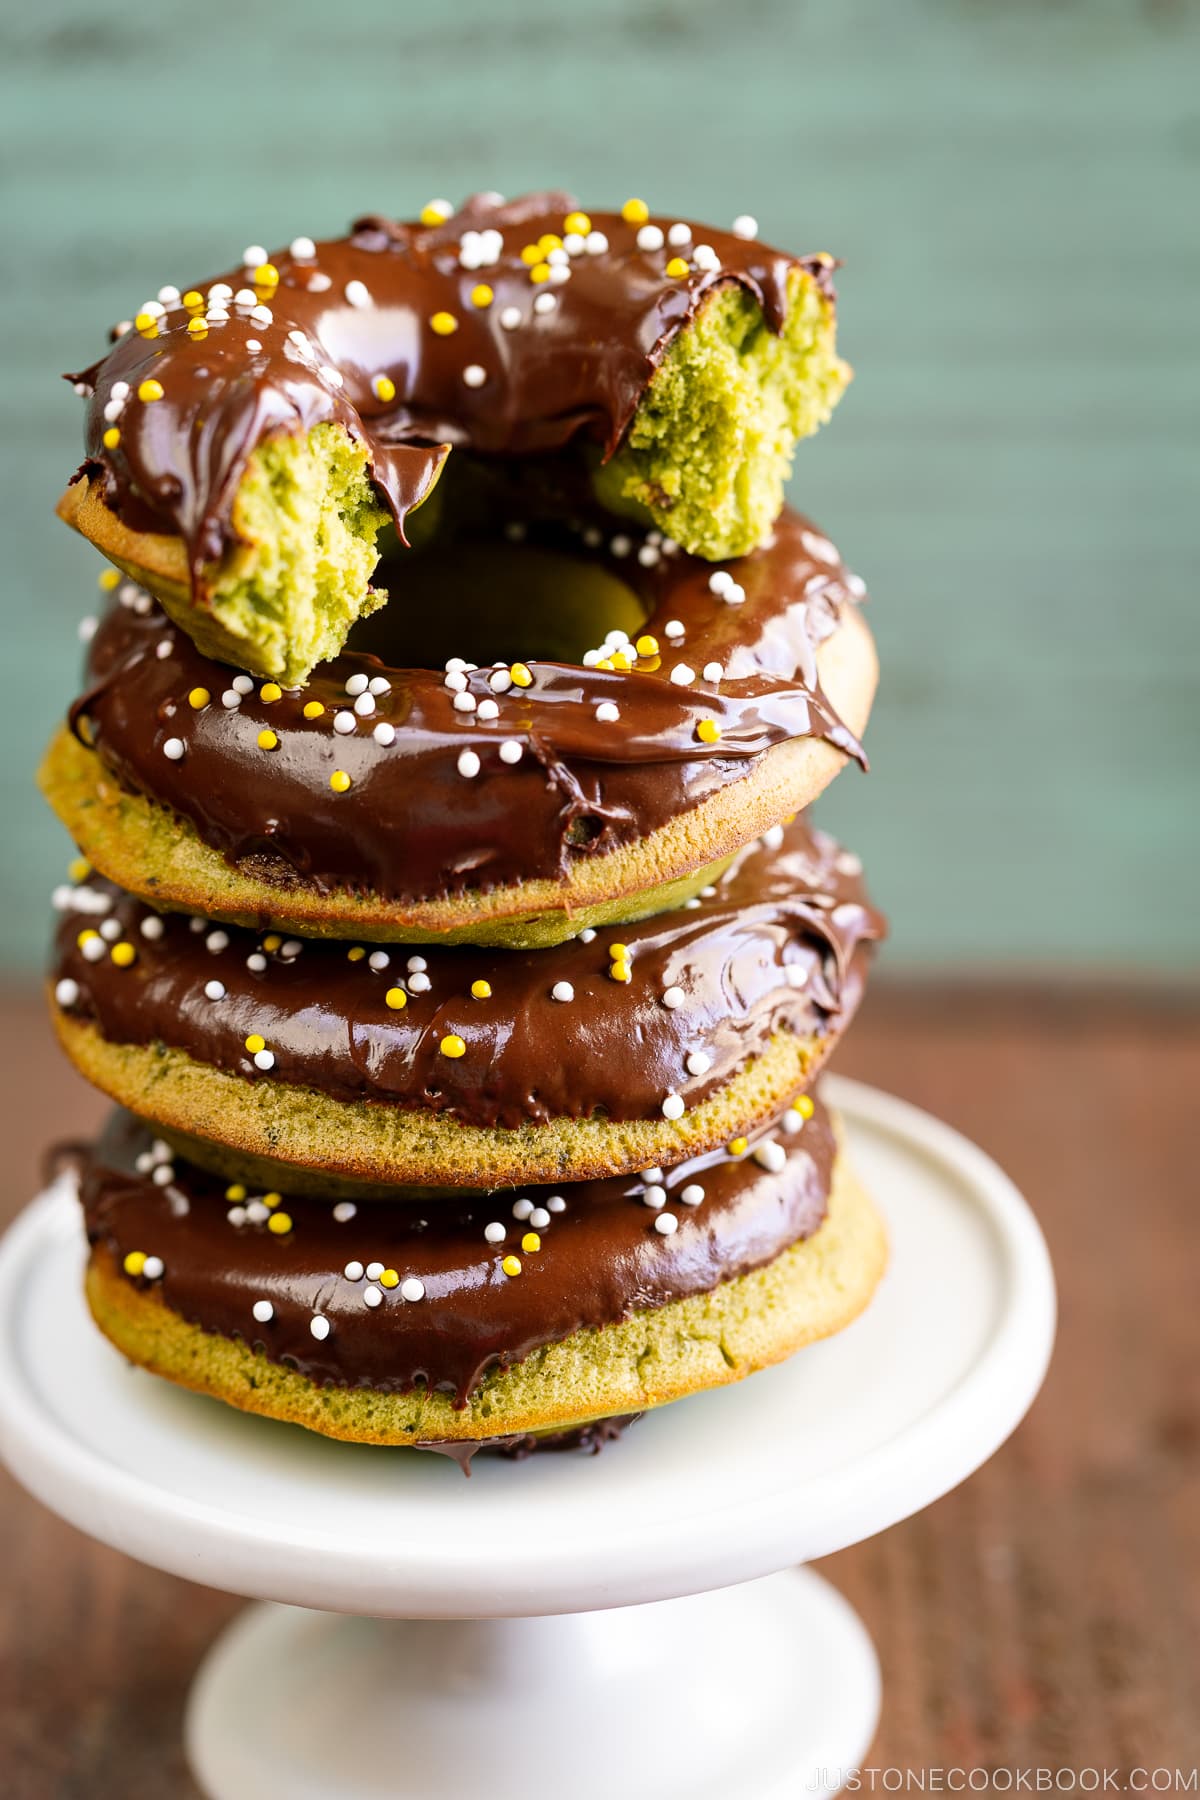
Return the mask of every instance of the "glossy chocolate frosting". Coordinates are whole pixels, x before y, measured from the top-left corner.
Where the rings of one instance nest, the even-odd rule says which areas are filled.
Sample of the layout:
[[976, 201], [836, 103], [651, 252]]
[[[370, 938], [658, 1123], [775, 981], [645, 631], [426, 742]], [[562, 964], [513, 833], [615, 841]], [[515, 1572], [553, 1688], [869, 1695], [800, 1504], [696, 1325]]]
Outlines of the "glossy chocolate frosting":
[[[413, 965], [405, 948], [292, 939], [156, 912], [98, 877], [57, 895], [63, 907], [53, 964], [61, 1004], [118, 1043], [161, 1043], [250, 1081], [285, 1081], [353, 1102], [368, 1101], [435, 1111], [471, 1126], [515, 1128], [556, 1118], [659, 1118], [665, 1094], [679, 1092], [690, 1109], [720, 1087], [779, 1030], [820, 1038], [840, 1030], [855, 1010], [865, 977], [866, 945], [883, 935], [884, 923], [865, 898], [858, 860], [801, 818], [745, 849], [717, 883], [684, 907], [635, 924], [589, 933], [551, 949], [424, 948]], [[626, 944], [633, 975], [627, 983], [611, 978], [609, 945]], [[245, 1041], [257, 1034], [275, 1059], [268, 1073], [260, 1072]], [[439, 1047], [450, 1032], [463, 1039], [465, 1053], [451, 1059]], [[123, 943], [137, 952], [128, 967], [112, 959], [112, 946]], [[386, 998], [398, 987], [407, 994], [399, 1009]]]
[[[722, 1150], [689, 1161], [661, 1175], [666, 1200], [654, 1210], [642, 1198], [648, 1182], [638, 1175], [521, 1194], [548, 1213], [536, 1251], [520, 1247], [529, 1223], [514, 1216], [514, 1194], [447, 1199], [432, 1210], [418, 1201], [373, 1202], [356, 1208], [300, 1198], [282, 1201], [293, 1228], [283, 1236], [246, 1217], [245, 1207], [226, 1202], [224, 1181], [152, 1151], [150, 1133], [128, 1113], [116, 1113], [80, 1176], [88, 1239], [111, 1254], [120, 1269], [131, 1251], [162, 1259], [162, 1278], [130, 1277], [155, 1290], [172, 1311], [208, 1331], [241, 1338], [317, 1382], [403, 1393], [419, 1382], [453, 1394], [461, 1406], [489, 1368], [517, 1363], [539, 1347], [711, 1289], [763, 1265], [816, 1230], [825, 1215], [835, 1148], [829, 1117], [818, 1104], [807, 1123], [794, 1111], [784, 1116], [794, 1129], [768, 1128], [739, 1159]], [[351, 1262], [394, 1270], [398, 1285], [343, 1274]], [[755, 1159], [768, 1141], [783, 1148], [785, 1161], [774, 1173]], [[258, 1324], [251, 1311], [258, 1300], [271, 1303], [273, 1319]], [[310, 1323], [318, 1313], [330, 1322], [328, 1337], [314, 1338]], [[414, 1278], [423, 1285], [420, 1298], [404, 1299], [402, 1284]], [[505, 1241], [487, 1242], [485, 1226], [503, 1223]], [[655, 1223], [667, 1214], [678, 1221], [673, 1235], [664, 1235]], [[501, 1261], [516, 1253], [521, 1273], [508, 1276]], [[373, 1307], [364, 1296], [369, 1288], [382, 1297]]]
[[[233, 541], [232, 501], [250, 454], [266, 439], [334, 420], [365, 445], [373, 478], [398, 527], [428, 488], [450, 444], [492, 457], [551, 452], [580, 437], [614, 450], [667, 347], [714, 286], [735, 282], [759, 300], [768, 327], [778, 334], [786, 318], [788, 274], [802, 268], [832, 296], [829, 256], [792, 257], [751, 240], [696, 224], [686, 245], [639, 248], [639, 226], [616, 213], [594, 214], [562, 281], [542, 259], [523, 260], [521, 252], [548, 235], [562, 239], [575, 204], [565, 193], [543, 193], [508, 202], [477, 194], [452, 216], [432, 225], [402, 223], [374, 215], [357, 220], [348, 238], [293, 246], [270, 255], [270, 270], [245, 266], [186, 288], [163, 293], [144, 329], [128, 326], [106, 358], [72, 380], [88, 395], [85, 462], [80, 472], [100, 478], [107, 502], [131, 528], [178, 532], [188, 546], [196, 598], [203, 599], [203, 570]], [[162, 384], [162, 398], [144, 403], [137, 390], [148, 377]], [[666, 274], [667, 262], [680, 255], [690, 266], [684, 277]], [[440, 314], [455, 322], [444, 336], [430, 324]], [[188, 322], [208, 317], [208, 330], [195, 337]], [[471, 297], [482, 284], [492, 292], [486, 305]], [[116, 429], [120, 442], [106, 448], [105, 434]]]
[[[628, 534], [569, 536], [553, 523], [531, 524], [520, 553], [560, 554], [566, 541], [582, 566], [598, 566], [637, 591], [649, 613], [643, 628], [660, 646], [626, 672], [559, 661], [529, 661], [531, 684], [493, 691], [494, 667], [467, 669], [462, 677], [476, 710], [463, 711], [444, 670], [399, 668], [353, 648], [317, 669], [305, 690], [264, 703], [261, 685], [238, 697], [230, 670], [203, 655], [132, 582], [124, 584], [88, 646], [85, 692], [71, 712], [75, 728], [122, 784], [180, 815], [232, 863], [265, 882], [357, 891], [413, 902], [565, 875], [574, 862], [635, 842], [747, 775], [771, 745], [812, 735], [866, 761], [819, 685], [815, 651], [864, 592], [827, 539], [803, 517], [785, 509], [771, 544], [732, 564], [741, 601], [712, 592], [712, 565], [644, 542], [645, 562], [633, 553]], [[391, 684], [360, 718], [346, 687], [373, 679]], [[388, 608], [388, 623], [404, 642], [403, 602]], [[461, 772], [464, 752], [479, 758], [474, 776]], [[351, 778], [345, 792], [330, 787], [335, 770]], [[706, 720], [718, 731], [711, 743], [696, 734]], [[272, 750], [258, 746], [264, 728], [278, 741]], [[196, 710], [187, 699], [196, 690], [210, 697]], [[184, 748], [175, 761], [164, 750], [173, 739]], [[493, 553], [501, 559], [514, 548], [499, 541]], [[681, 668], [694, 676], [685, 686], [673, 677]]]

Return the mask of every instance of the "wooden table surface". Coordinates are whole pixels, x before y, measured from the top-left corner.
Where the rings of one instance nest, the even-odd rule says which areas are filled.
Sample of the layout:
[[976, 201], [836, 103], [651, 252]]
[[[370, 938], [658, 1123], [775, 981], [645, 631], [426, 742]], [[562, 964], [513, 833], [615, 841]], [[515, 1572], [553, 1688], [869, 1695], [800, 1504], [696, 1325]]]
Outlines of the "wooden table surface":
[[[1046, 1388], [1029, 1418], [985, 1470], [921, 1515], [822, 1565], [864, 1616], [884, 1663], [885, 1715], [869, 1762], [882, 1768], [1114, 1769], [1194, 1767], [1200, 1760], [1200, 1307], [1197, 1303], [1195, 1117], [1200, 1086], [1200, 1002], [1047, 988], [985, 989], [878, 985], [838, 1064], [939, 1113], [997, 1155], [1032, 1201], [1048, 1236], [1061, 1290], [1060, 1340]], [[186, 1686], [207, 1644], [240, 1602], [139, 1566], [77, 1534], [0, 1477], [0, 1531], [7, 1555], [6, 1602], [0, 1622], [0, 1788], [10, 1800], [184, 1800], [196, 1794], [183, 1765], [179, 1729]], [[4, 1217], [32, 1191], [41, 1146], [96, 1122], [103, 1108], [59, 1062], [33, 999], [10, 998], [3, 1090], [9, 1111]]]

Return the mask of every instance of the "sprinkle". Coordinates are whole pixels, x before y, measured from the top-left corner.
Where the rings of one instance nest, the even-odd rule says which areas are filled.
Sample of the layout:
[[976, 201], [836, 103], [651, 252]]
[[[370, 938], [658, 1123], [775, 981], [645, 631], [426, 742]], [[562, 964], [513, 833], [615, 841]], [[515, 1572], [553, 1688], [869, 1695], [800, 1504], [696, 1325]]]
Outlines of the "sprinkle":
[[693, 263], [699, 269], [706, 272], [712, 272], [720, 268], [720, 260], [714, 248], [710, 245], [703, 243], [696, 246], [693, 252]]
[[265, 1046], [265, 1041], [260, 1034], [255, 1033], [246, 1037], [244, 1041], [245, 1049], [253, 1055], [262, 1050]]
[[543, 1207], [534, 1207], [529, 1215], [528, 1222], [532, 1228], [540, 1231], [548, 1227], [551, 1221], [549, 1211]]
[[654, 1222], [654, 1229], [662, 1235], [666, 1236], [674, 1234], [678, 1227], [678, 1220], [676, 1216], [667, 1212], [659, 1213]]
[[643, 1190], [641, 1198], [644, 1205], [653, 1210], [658, 1210], [665, 1204], [667, 1196], [666, 1189], [661, 1185], [655, 1183], [646, 1186]]
[[315, 256], [315, 245], [311, 237], [299, 236], [290, 241], [290, 254], [297, 260], [312, 260]]
[[561, 1002], [572, 1002], [575, 998], [575, 991], [573, 985], [566, 981], [557, 981], [551, 989], [551, 997], [555, 1000]]
[[396, 1270], [390, 1267], [384, 1269], [378, 1278], [381, 1286], [389, 1290], [396, 1288], [399, 1284], [400, 1278]]
[[742, 1135], [734, 1138], [729, 1142], [728, 1149], [730, 1155], [737, 1157], [744, 1155], [748, 1147], [748, 1139]]
[[527, 1221], [533, 1210], [533, 1204], [530, 1199], [523, 1197], [514, 1202], [512, 1209], [513, 1217], [519, 1221]]
[[721, 734], [720, 728], [713, 719], [703, 719], [696, 725], [696, 736], [702, 743], [713, 744], [720, 740]]
[[453, 208], [450, 202], [444, 199], [437, 198], [429, 201], [422, 208], [419, 217], [422, 224], [428, 227], [434, 227], [442, 223], [452, 215]]
[[470, 295], [471, 303], [478, 308], [484, 309], [490, 306], [494, 299], [494, 292], [491, 286], [486, 283], [479, 283], [472, 288]]
[[519, 1257], [509, 1254], [502, 1259], [501, 1267], [504, 1273], [511, 1278], [519, 1276], [522, 1271], [522, 1265]]
[[672, 985], [666, 988], [661, 997], [663, 1006], [669, 1010], [676, 1010], [684, 1004], [685, 998], [684, 990], [680, 986]]
[[586, 235], [585, 250], [590, 255], [598, 255], [606, 253], [610, 247], [606, 234], [597, 230], [593, 230]]
[[164, 397], [164, 390], [160, 382], [156, 379], [151, 377], [143, 380], [139, 385], [137, 391], [138, 398], [146, 404], [160, 400]]
[[361, 671], [350, 676], [345, 683], [345, 692], [352, 697], [358, 696], [366, 691], [368, 687], [368, 677]]
[[346, 793], [353, 783], [348, 772], [336, 768], [330, 775], [330, 788], [337, 793]]
[[520, 309], [513, 304], [502, 309], [498, 316], [501, 327], [505, 330], [510, 332], [518, 328], [522, 321], [522, 315]]
[[531, 686], [533, 681], [533, 676], [527, 665], [521, 662], [511, 664], [509, 671], [513, 683], [520, 688], [525, 689]]
[[461, 752], [457, 760], [457, 768], [460, 775], [466, 778], [473, 778], [479, 774], [481, 766], [480, 757], [472, 750], [468, 749]]
[[686, 634], [685, 628], [681, 621], [673, 619], [666, 622], [663, 628], [664, 634], [669, 638], [683, 638]]
[[614, 960], [611, 965], [608, 972], [610, 979], [622, 983], [629, 983], [632, 979], [632, 970], [629, 962]]
[[438, 311], [432, 315], [429, 321], [431, 329], [439, 336], [450, 336], [458, 329], [458, 322], [454, 315], [445, 311]]
[[256, 1067], [263, 1072], [269, 1072], [275, 1065], [275, 1054], [266, 1048], [256, 1053], [253, 1059]]
[[115, 425], [108, 428], [103, 434], [102, 441], [105, 448], [112, 450], [119, 446], [121, 435], [119, 430]]
[[665, 270], [666, 275], [672, 278], [681, 279], [689, 275], [689, 266], [686, 260], [678, 256], [672, 258], [667, 262]]
[[269, 1323], [274, 1317], [274, 1308], [271, 1302], [265, 1299], [260, 1299], [253, 1304], [252, 1315], [255, 1321], [262, 1324]]
[[384, 1272], [385, 1266], [381, 1261], [376, 1260], [367, 1264], [366, 1269], [367, 1278], [373, 1281], [378, 1280]]
[[689, 1206], [698, 1206], [703, 1200], [705, 1196], [705, 1190], [701, 1185], [692, 1183], [682, 1189], [678, 1197], [681, 1202]]
[[310, 1320], [309, 1328], [313, 1338], [319, 1341], [325, 1341], [329, 1336], [332, 1328], [328, 1318], [317, 1313]]
[[276, 1210], [271, 1212], [266, 1222], [268, 1230], [273, 1234], [279, 1236], [287, 1235], [293, 1228], [293, 1220], [286, 1211]]
[[335, 1221], [341, 1223], [349, 1222], [356, 1216], [357, 1206], [353, 1202], [343, 1201], [336, 1204], [333, 1208], [332, 1215]]
[[758, 222], [752, 215], [743, 214], [734, 219], [732, 227], [733, 234], [743, 239], [755, 239], [758, 234]]
[[442, 1038], [439, 1048], [442, 1054], [452, 1059], [462, 1058], [466, 1051], [466, 1045], [463, 1039], [456, 1034], [448, 1034]]
[[375, 726], [372, 734], [374, 741], [382, 746], [389, 746], [395, 741], [396, 733], [394, 726], [384, 720]]
[[713, 661], [705, 665], [702, 673], [705, 680], [711, 683], [719, 683], [723, 678], [724, 672], [721, 663]]
[[541, 1247], [541, 1239], [538, 1233], [530, 1231], [521, 1238], [521, 1249], [528, 1254], [536, 1253]]
[[685, 1060], [685, 1065], [689, 1073], [695, 1076], [701, 1076], [709, 1071], [711, 1064], [711, 1058], [708, 1053], [701, 1050], [694, 1050], [689, 1052]]
[[635, 648], [639, 657], [648, 658], [657, 656], [659, 649], [659, 644], [657, 638], [650, 634], [644, 634], [636, 640]]
[[72, 978], [63, 978], [57, 984], [55, 990], [55, 998], [59, 1005], [65, 1008], [73, 1007], [78, 1000], [80, 991], [77, 983]]
[[371, 1308], [377, 1307], [382, 1303], [383, 1297], [382, 1291], [374, 1285], [370, 1285], [364, 1288], [362, 1297], [365, 1304]]
[[480, 364], [469, 364], [463, 369], [462, 376], [465, 385], [475, 390], [486, 384], [487, 376], [485, 369]]
[[494, 670], [488, 679], [489, 685], [494, 693], [504, 693], [513, 685], [513, 678], [508, 668], [503, 667]]
[[200, 710], [209, 704], [211, 700], [210, 690], [202, 686], [198, 686], [189, 691], [188, 698], [188, 703], [193, 710]]
[[807, 1094], [801, 1094], [792, 1103], [792, 1110], [806, 1120], [811, 1119], [815, 1110], [812, 1098]]
[[477, 719], [488, 722], [495, 720], [499, 715], [499, 707], [494, 700], [486, 699], [478, 703], [476, 714]]
[[566, 1209], [566, 1202], [562, 1195], [552, 1195], [547, 1201], [547, 1209], [553, 1214], [562, 1214]]
[[659, 251], [664, 245], [664, 235], [661, 228], [653, 224], [646, 224], [639, 229], [636, 236], [636, 242], [639, 249], [649, 252]]
[[409, 976], [408, 984], [410, 992], [414, 994], [420, 994], [430, 991], [432, 985], [428, 975], [419, 972]]
[[252, 972], [261, 973], [267, 969], [267, 958], [256, 951], [246, 958], [246, 965]]
[[485, 1242], [496, 1244], [504, 1241], [506, 1234], [505, 1226], [500, 1221], [493, 1221], [486, 1225], [484, 1231]]
[[665, 1097], [661, 1105], [661, 1110], [663, 1117], [669, 1120], [675, 1120], [682, 1116], [685, 1109], [683, 1099], [676, 1093], [672, 1092]]
[[473, 982], [470, 989], [471, 995], [477, 999], [485, 999], [491, 996], [492, 990], [490, 982], [482, 978]]
[[616, 722], [619, 718], [619, 710], [616, 704], [612, 702], [603, 702], [595, 708], [595, 717], [600, 722]]
[[205, 983], [204, 994], [210, 1001], [217, 1001], [226, 997], [226, 989], [224, 984], [215, 978]]
[[146, 1254], [140, 1251], [131, 1251], [123, 1258], [123, 1268], [126, 1273], [135, 1277], [143, 1273], [147, 1259]]
[[645, 223], [649, 216], [649, 210], [645, 202], [639, 198], [631, 198], [626, 200], [621, 209], [621, 216], [626, 223], [640, 225]]
[[557, 305], [557, 299], [552, 293], [546, 292], [538, 295], [533, 304], [533, 310], [536, 314], [544, 315], [554, 311]]
[[364, 283], [360, 280], [355, 279], [346, 283], [344, 290], [345, 298], [350, 305], [356, 308], [368, 307], [371, 303], [371, 296]]
[[376, 972], [380, 972], [389, 967], [390, 957], [386, 951], [374, 951], [368, 959], [369, 967]]
[[119, 571], [113, 568], [108, 568], [101, 572], [98, 578], [98, 586], [105, 591], [111, 591], [115, 589], [122, 579]]
[[686, 664], [677, 664], [672, 668], [670, 678], [673, 684], [683, 686], [691, 685], [696, 679], [694, 670]]
[[356, 721], [355, 714], [348, 710], [343, 710], [334, 715], [333, 726], [336, 733], [347, 736], [355, 730]]
[[392, 986], [385, 995], [385, 1003], [391, 1010], [402, 1010], [407, 1004], [407, 995], [404, 989], [398, 986]]
[[322, 702], [316, 700], [312, 700], [304, 704], [303, 711], [304, 718], [311, 720], [321, 717], [326, 710]]
[[186, 748], [183, 740], [177, 737], [170, 737], [163, 743], [163, 753], [169, 760], [178, 761], [183, 759]]
[[265, 751], [272, 751], [278, 747], [279, 740], [277, 734], [269, 728], [265, 728], [258, 733], [256, 741], [259, 748]]
[[[464, 690], [456, 692], [452, 703], [454, 710], [466, 713], [475, 712], [477, 703], [474, 695]], [[463, 676], [459, 676], [458, 680], [463, 680]], [[447, 676], [447, 680], [454, 679]]]
[[755, 1162], [771, 1173], [780, 1173], [787, 1163], [787, 1152], [781, 1144], [772, 1139], [762, 1143], [755, 1148], [753, 1155]]
[[237, 675], [232, 680], [231, 685], [233, 689], [243, 696], [249, 695], [253, 690], [254, 683], [251, 677], [244, 675]]
[[673, 246], [680, 246], [691, 243], [692, 238], [691, 226], [684, 222], [677, 222], [670, 227], [667, 233], [667, 242]]
[[423, 1283], [419, 1278], [409, 1277], [404, 1280], [400, 1288], [400, 1293], [403, 1300], [410, 1303], [417, 1303], [425, 1297], [425, 1288]]
[[371, 383], [373, 391], [378, 399], [385, 404], [390, 402], [395, 398], [396, 390], [394, 382], [386, 373], [381, 372], [374, 375]]
[[540, 285], [548, 281], [551, 274], [551, 265], [543, 260], [538, 260], [530, 269], [530, 282]]
[[510, 766], [514, 766], [521, 761], [523, 754], [523, 745], [515, 740], [506, 740], [499, 746], [499, 755], [502, 762]]

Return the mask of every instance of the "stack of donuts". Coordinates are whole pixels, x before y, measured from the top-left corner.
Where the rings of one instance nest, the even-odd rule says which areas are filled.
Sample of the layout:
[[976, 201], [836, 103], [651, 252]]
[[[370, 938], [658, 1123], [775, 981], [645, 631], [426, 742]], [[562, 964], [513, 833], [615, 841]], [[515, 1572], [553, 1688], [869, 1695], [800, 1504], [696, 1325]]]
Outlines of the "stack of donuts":
[[817, 527], [782, 503], [795, 446], [827, 418], [850, 374], [834, 348], [833, 259], [769, 250], [748, 217], [726, 232], [650, 212], [642, 201], [588, 214], [566, 195], [479, 195], [456, 210], [436, 199], [410, 224], [370, 215], [339, 240], [249, 246], [232, 272], [159, 291], [114, 328], [109, 353], [73, 381], [85, 404], [85, 457], [58, 510], [106, 556], [101, 616], [85, 622], [86, 679], [43, 764], [42, 788], [79, 850], [56, 900], [51, 1009], [66, 1055], [118, 1107], [77, 1177], [90, 1246], [87, 1294], [98, 1327], [137, 1365], [238, 1407], [346, 1439], [451, 1453], [598, 1445], [636, 1414], [757, 1370], [848, 1324], [868, 1302], [886, 1261], [883, 1230], [813, 1082], [856, 1009], [883, 922], [864, 894], [859, 861], [811, 822], [806, 808], [860, 747], [877, 675], [860, 583]]

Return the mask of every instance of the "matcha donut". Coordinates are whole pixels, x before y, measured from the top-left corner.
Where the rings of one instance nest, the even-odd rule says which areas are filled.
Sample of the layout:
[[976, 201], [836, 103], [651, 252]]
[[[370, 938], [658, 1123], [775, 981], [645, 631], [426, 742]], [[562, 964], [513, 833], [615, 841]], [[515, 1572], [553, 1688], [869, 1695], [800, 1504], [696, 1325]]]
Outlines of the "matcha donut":
[[53, 970], [56, 1027], [69, 1056], [93, 1083], [170, 1136], [184, 1138], [193, 1160], [297, 1191], [335, 1191], [337, 1184], [476, 1188], [535, 1180], [578, 1180], [663, 1163], [735, 1140], [786, 1104], [808, 1081], [858, 1005], [871, 940], [881, 937], [884, 924], [865, 899], [857, 859], [801, 819], [742, 852], [722, 878], [685, 907], [607, 935], [590, 931], [551, 950], [365, 948], [329, 940], [289, 940], [154, 912], [104, 881], [63, 888]]
[[849, 1323], [867, 1305], [887, 1258], [882, 1223], [839, 1152], [830, 1119], [819, 1106], [793, 1134], [771, 1130], [738, 1162], [721, 1153], [681, 1165], [663, 1176], [460, 1200], [433, 1211], [416, 1201], [392, 1200], [365, 1207], [278, 1196], [229, 1198], [216, 1180], [177, 1160], [128, 1114], [118, 1114], [81, 1169], [80, 1190], [91, 1253], [86, 1290], [97, 1324], [128, 1359], [178, 1383], [245, 1409], [355, 1442], [432, 1447], [567, 1430], [646, 1409], [740, 1378]]
[[[454, 550], [413, 555], [411, 585], [422, 604], [361, 626], [362, 643], [323, 668], [303, 694], [253, 682], [202, 656], [140, 589], [126, 583], [89, 644], [85, 691], [43, 767], [44, 792], [93, 866], [156, 904], [291, 932], [394, 940], [550, 945], [585, 928], [639, 917], [682, 901], [708, 881], [713, 865], [812, 800], [859, 744], [877, 674], [873, 646], [857, 605], [863, 586], [809, 521], [785, 511], [769, 546], [720, 571], [653, 541], [531, 522], [521, 544], [467, 536]], [[393, 635], [420, 666], [397, 666]]]
[[299, 240], [271, 256], [254, 244], [238, 269], [145, 302], [104, 359], [71, 380], [87, 399], [86, 458], [58, 510], [120, 568], [148, 587], [207, 653], [259, 674], [296, 684], [339, 649], [352, 622], [387, 597], [372, 586], [381, 528], [391, 526], [404, 542], [406, 518], [431, 495], [448, 452], [494, 460], [570, 454], [595, 499], [713, 560], [745, 553], [765, 540], [780, 509], [795, 443], [827, 419], [850, 374], [834, 350], [833, 258], [795, 258], [758, 244], [744, 220], [741, 235], [650, 216], [642, 201], [587, 218], [565, 194], [545, 193], [510, 202], [478, 195], [456, 212], [434, 202], [413, 225], [367, 216], [342, 240]]

